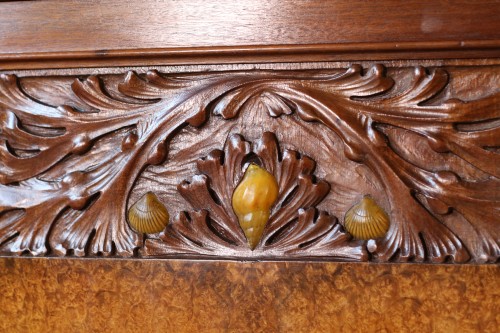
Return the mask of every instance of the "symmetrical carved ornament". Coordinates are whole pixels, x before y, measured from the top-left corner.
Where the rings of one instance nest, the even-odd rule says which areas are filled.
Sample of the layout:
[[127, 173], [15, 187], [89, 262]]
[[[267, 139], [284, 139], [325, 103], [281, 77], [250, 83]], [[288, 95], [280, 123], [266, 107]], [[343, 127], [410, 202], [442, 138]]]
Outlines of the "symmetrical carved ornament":
[[[317, 256], [332, 257], [353, 260], [365, 258], [360, 242], [350, 241], [350, 237], [342, 230], [336, 219], [325, 212], [319, 212], [314, 208], [325, 196], [329, 190], [329, 186], [325, 181], [313, 179], [314, 162], [306, 156], [301, 156], [295, 151], [286, 149], [281, 153], [273, 133], [266, 132], [260, 140], [253, 145], [247, 142], [239, 135], [233, 135], [228, 139], [224, 151], [216, 150], [198, 161], [198, 168], [201, 174], [181, 183], [178, 189], [195, 210], [187, 214], [179, 214], [157, 239], [147, 239], [144, 252], [149, 255], [158, 255], [182, 253], [203, 254], [207, 255], [220, 253], [232, 257], [270, 256], [274, 257]], [[271, 174], [275, 175], [278, 186], [278, 197], [263, 233], [254, 249], [248, 246], [244, 233], [232, 208], [231, 197], [236, 187], [242, 178], [245, 158], [253, 154]]]
[[[500, 257], [500, 87], [491, 87], [491, 94], [466, 101], [440, 96], [449, 83], [449, 74], [440, 68], [429, 71], [420, 67], [392, 77], [379, 64], [366, 71], [355, 65], [346, 70], [221, 72], [170, 76], [158, 73], [92, 76], [84, 78], [30, 78], [29, 84], [11, 74], [0, 77], [0, 253], [7, 255], [37, 255], [116, 256], [263, 259], [316, 259], [360, 261], [496, 262]], [[234, 194], [250, 166], [261, 169], [266, 182], [276, 183], [277, 195], [257, 210], [262, 216], [254, 241], [235, 212]], [[363, 166], [364, 176], [356, 180], [344, 179], [351, 194], [342, 196], [342, 186], [334, 180], [341, 179], [346, 165]], [[148, 173], [155, 166], [167, 170], [181, 159], [191, 176]], [[191, 131], [210, 132], [202, 144], [182, 141], [179, 137]], [[155, 195], [173, 181], [177, 186], [174, 195]], [[131, 191], [147, 188], [148, 177], [160, 186], [145, 190], [132, 200]], [[316, 135], [336, 143], [333, 150], [323, 150]], [[265, 113], [269, 123], [251, 123], [251, 117]], [[176, 152], [177, 147], [193, 147], [196, 156]], [[244, 127], [230, 127], [246, 115]], [[375, 184], [369, 194], [362, 182]], [[217, 136], [227, 124], [227, 134]], [[432, 159], [446, 161], [441, 166]]]

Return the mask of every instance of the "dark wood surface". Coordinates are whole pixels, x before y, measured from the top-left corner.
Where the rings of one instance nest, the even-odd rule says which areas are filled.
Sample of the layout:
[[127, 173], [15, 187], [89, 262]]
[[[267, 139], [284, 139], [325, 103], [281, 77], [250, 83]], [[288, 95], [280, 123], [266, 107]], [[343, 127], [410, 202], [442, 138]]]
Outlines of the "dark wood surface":
[[295, 1], [285, 0], [257, 1], [214, 1], [191, 0], [187, 1], [130, 1], [125, 4], [121, 1], [100, 1], [97, 8], [95, 2], [67, 1], [62, 4], [58, 1], [9, 2], [1, 4], [0, 23], [2, 53], [18, 53], [72, 51], [93, 51], [127, 49], [261, 45], [286, 45], [379, 42], [411, 42], [489, 40], [500, 39], [499, 23], [500, 7], [498, 1], [407, 1], [403, 4], [399, 1]]

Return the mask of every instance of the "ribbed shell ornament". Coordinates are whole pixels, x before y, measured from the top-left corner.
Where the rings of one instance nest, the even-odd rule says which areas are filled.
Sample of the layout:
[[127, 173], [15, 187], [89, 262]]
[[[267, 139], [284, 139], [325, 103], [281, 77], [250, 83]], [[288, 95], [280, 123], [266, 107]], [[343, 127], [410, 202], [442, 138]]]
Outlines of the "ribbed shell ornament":
[[344, 227], [355, 239], [366, 240], [383, 237], [388, 231], [390, 224], [389, 217], [379, 205], [369, 196], [365, 196], [361, 201], [349, 209], [345, 215]]
[[153, 192], [147, 192], [128, 210], [128, 219], [131, 227], [137, 232], [150, 234], [160, 232], [165, 228], [169, 221], [169, 215], [166, 208], [159, 200]]
[[259, 242], [270, 216], [270, 210], [277, 199], [278, 195], [278, 185], [276, 180], [273, 175], [263, 168], [255, 164], [250, 164], [247, 169], [242, 180], [235, 190], [232, 197], [232, 203], [233, 209], [238, 218], [240, 226], [243, 230], [249, 245], [252, 250], [257, 246]]

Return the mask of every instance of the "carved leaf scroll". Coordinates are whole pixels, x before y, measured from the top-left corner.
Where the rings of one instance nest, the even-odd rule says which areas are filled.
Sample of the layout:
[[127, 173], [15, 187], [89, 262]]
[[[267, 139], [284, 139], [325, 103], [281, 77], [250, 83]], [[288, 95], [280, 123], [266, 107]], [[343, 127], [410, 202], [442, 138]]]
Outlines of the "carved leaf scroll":
[[[204, 107], [189, 108], [189, 96], [178, 98], [183, 94], [177, 90], [173, 98], [172, 89], [194, 89], [187, 83], [172, 83], [151, 71], [147, 84], [131, 73], [118, 88], [139, 99], [132, 102], [115, 98], [108, 94], [97, 77], [92, 76], [83, 81], [75, 80], [72, 86], [73, 94], [95, 111], [89, 112], [80, 111], [68, 106], [52, 107], [33, 100], [21, 88], [15, 76], [2, 74], [0, 85], [0, 106], [2, 126], [0, 152], [1, 156], [0, 189], [1, 193], [0, 214], [21, 209], [23, 214], [14, 218], [3, 219], [0, 225], [0, 241], [6, 251], [19, 254], [26, 252], [36, 255], [46, 253], [48, 244], [55, 254], [65, 254], [70, 251], [77, 255], [94, 254], [116, 254], [130, 256], [141, 243], [141, 237], [130, 229], [125, 218], [126, 205], [129, 192], [136, 177], [145, 166], [162, 162], [167, 154], [165, 140], [177, 129], [187, 123], [198, 126], [206, 117]], [[165, 97], [159, 105], [158, 101], [159, 95]]]
[[[411, 74], [397, 76], [398, 82], [387, 76], [384, 67], [377, 65], [365, 72], [355, 64], [343, 73], [336, 71], [267, 72], [263, 71], [190, 74], [167, 77], [152, 71], [142, 76], [129, 72], [120, 84], [112, 85], [95, 76], [75, 80], [71, 86], [71, 93], [85, 109], [64, 105], [50, 105], [50, 95], [44, 103], [29, 96], [22, 87], [22, 81], [12, 75], [2, 75], [0, 79], [0, 252], [14, 254], [132, 255], [142, 244], [142, 236], [133, 232], [128, 225], [125, 215], [129, 193], [138, 176], [149, 165], [168, 163], [168, 142], [185, 125], [201, 126], [211, 112], [229, 121], [259, 104], [273, 117], [287, 116], [321, 124], [342, 140], [345, 157], [368, 168], [384, 189], [388, 201], [391, 226], [386, 236], [370, 243], [371, 258], [378, 261], [495, 262], [500, 256], [500, 195], [499, 189], [500, 87], [488, 87], [492, 95], [469, 101], [441, 98], [450, 80], [448, 73], [441, 69], [427, 70], [418, 66]], [[200, 212], [181, 213], [168, 228], [169, 246], [176, 247], [179, 253], [208, 254], [221, 247], [221, 236], [230, 254], [236, 256], [245, 249], [242, 231], [227, 224], [234, 217], [226, 199], [241, 173], [239, 169], [226, 169], [235, 161], [221, 160], [215, 153], [197, 166], [202, 174], [179, 188], [182, 194], [192, 193], [189, 188], [205, 189], [211, 198], [215, 192], [219, 197], [207, 208], [206, 192], [199, 198], [188, 195], [190, 204]], [[257, 252], [265, 249], [289, 256], [299, 252], [303, 255], [338, 256], [329, 250], [344, 242], [341, 229], [333, 216], [311, 211], [319, 199], [312, 197], [299, 202], [293, 201], [311, 195], [299, 187], [281, 211], [279, 203]], [[271, 142], [263, 139], [251, 146], [252, 152], [275, 174], [280, 174], [280, 192], [286, 197], [290, 192], [286, 172], [304, 186], [320, 186], [313, 182], [305, 156], [275, 154]], [[410, 132], [442, 158], [454, 157], [487, 175], [479, 178], [461, 176], [460, 171], [446, 167], [438, 169], [414, 162], [396, 148], [396, 138], [390, 135], [394, 130]], [[314, 222], [315, 226], [334, 226], [319, 239], [308, 239], [308, 230], [289, 226], [291, 220]], [[245, 141], [241, 140], [241, 154], [246, 155]], [[205, 237], [201, 242], [198, 236], [201, 231]]]
[[[429, 74], [421, 67], [416, 68], [409, 86], [404, 91], [386, 98], [371, 99], [367, 98], [388, 91], [394, 81], [385, 76], [383, 67], [375, 66], [364, 76], [360, 66], [354, 66], [341, 75], [270, 85], [265, 88], [265, 94], [274, 96], [274, 101], [280, 101], [269, 109], [283, 109], [284, 104], [291, 110], [280, 113], [296, 112], [304, 121], [319, 121], [336, 133], [344, 141], [345, 156], [353, 161], [365, 164], [385, 186], [391, 207], [392, 226], [386, 237], [376, 242], [376, 246], [370, 247], [375, 259], [382, 260], [442, 262], [448, 260], [462, 262], [469, 260], [470, 256], [457, 235], [441, 222], [439, 216], [417, 199], [419, 194], [441, 205], [445, 205], [460, 212], [481, 236], [484, 250], [478, 261], [496, 261], [500, 254], [498, 226], [499, 218], [498, 176], [499, 154], [487, 148], [497, 147], [499, 143], [499, 128], [497, 124], [500, 112], [498, 92], [484, 99], [468, 102], [450, 100], [438, 105], [423, 105], [441, 91], [448, 81], [447, 73], [439, 69]], [[395, 152], [381, 130], [382, 126], [393, 126], [415, 132], [426, 137], [430, 145], [436, 152], [454, 154], [494, 177], [482, 182], [472, 182], [463, 180], [451, 171], [432, 172], [410, 164]], [[239, 112], [228, 104], [220, 114], [227, 119], [233, 117]], [[462, 130], [473, 123], [479, 124], [474, 132]], [[485, 207], [480, 213], [476, 207]]]

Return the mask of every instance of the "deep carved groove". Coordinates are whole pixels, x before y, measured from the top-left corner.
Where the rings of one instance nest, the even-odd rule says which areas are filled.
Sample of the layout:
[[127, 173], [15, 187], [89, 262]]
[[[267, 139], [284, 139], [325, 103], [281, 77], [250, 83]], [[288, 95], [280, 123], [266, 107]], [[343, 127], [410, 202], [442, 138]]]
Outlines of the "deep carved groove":
[[284, 238], [296, 227], [298, 222], [298, 218], [296, 218], [291, 221], [276, 231], [274, 235], [267, 240], [265, 245], [268, 246], [279, 241]]

